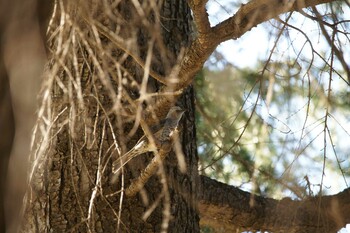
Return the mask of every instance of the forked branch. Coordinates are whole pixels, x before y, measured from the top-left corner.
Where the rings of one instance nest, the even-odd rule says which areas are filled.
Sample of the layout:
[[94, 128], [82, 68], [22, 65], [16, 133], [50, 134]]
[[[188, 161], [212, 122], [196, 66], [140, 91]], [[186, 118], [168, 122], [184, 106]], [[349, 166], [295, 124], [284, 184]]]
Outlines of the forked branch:
[[[175, 84], [165, 86], [159, 93], [153, 106], [152, 109], [164, 109], [157, 114], [158, 118], [163, 119], [170, 106], [169, 103], [173, 102], [177, 99], [168, 95], [161, 95], [165, 93], [180, 91], [184, 89], [190, 85], [194, 79], [196, 74], [201, 70], [205, 62], [220, 43], [232, 39], [237, 39], [259, 24], [274, 18], [283, 13], [295, 11], [308, 7], [335, 1], [336, 0], [298, 0], [294, 1], [274, 0], [254, 0], [242, 5], [240, 9], [231, 17], [215, 26], [211, 27], [209, 23], [208, 15], [205, 8], [206, 0], [191, 0], [188, 5], [191, 7], [198, 32], [196, 37], [192, 42], [189, 48], [187, 48], [185, 53], [181, 60], [177, 75], [179, 82]], [[155, 120], [151, 115], [151, 109], [145, 110], [145, 118], [151, 125]]]

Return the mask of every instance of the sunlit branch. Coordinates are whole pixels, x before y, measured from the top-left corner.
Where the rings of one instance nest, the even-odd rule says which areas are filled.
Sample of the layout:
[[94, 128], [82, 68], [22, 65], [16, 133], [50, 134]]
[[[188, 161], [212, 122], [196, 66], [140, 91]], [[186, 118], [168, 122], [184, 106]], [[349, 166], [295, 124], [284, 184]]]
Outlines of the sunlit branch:
[[[248, 31], [259, 24], [274, 18], [283, 13], [285, 13], [299, 10], [303, 8], [334, 1], [335, 0], [317, 0], [295, 1], [285, 2], [287, 1], [265, 0], [253, 0], [242, 6], [233, 16], [213, 27], [208, 28], [208, 22], [206, 11], [203, 5], [206, 1], [190, 1], [190, 5], [194, 13], [195, 22], [198, 23], [197, 28], [200, 33], [193, 41], [182, 58], [179, 69], [178, 75], [179, 83], [172, 85], [168, 85], [159, 92], [171, 92], [184, 89], [191, 84], [195, 77], [206, 61], [219, 44], [230, 39], [238, 39]], [[164, 111], [159, 112], [158, 117], [163, 118], [170, 106], [177, 98], [166, 97], [162, 96], [161, 98], [157, 98], [154, 105], [151, 107], [158, 109], [164, 109]], [[146, 110], [145, 114], [150, 116], [149, 110]], [[204, 12], [204, 15], [199, 16], [199, 12]], [[151, 123], [153, 118], [149, 117]]]

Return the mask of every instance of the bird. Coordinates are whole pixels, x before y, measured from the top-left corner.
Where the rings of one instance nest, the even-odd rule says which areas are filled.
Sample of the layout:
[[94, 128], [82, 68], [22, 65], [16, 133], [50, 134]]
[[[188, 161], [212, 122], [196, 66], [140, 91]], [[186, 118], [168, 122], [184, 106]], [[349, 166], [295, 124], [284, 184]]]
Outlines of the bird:
[[163, 122], [164, 122], [162, 127], [156, 127], [160, 130], [155, 130], [156, 132], [152, 135], [157, 143], [150, 143], [149, 137], [148, 139], [146, 135], [144, 135], [140, 138], [133, 148], [113, 162], [112, 167], [112, 173], [117, 174], [122, 167], [127, 163], [137, 156], [151, 151], [156, 152], [158, 148], [155, 144], [161, 145], [170, 141], [172, 136], [178, 125], [185, 111], [178, 106], [174, 106], [170, 108], [170, 109], [166, 117]]

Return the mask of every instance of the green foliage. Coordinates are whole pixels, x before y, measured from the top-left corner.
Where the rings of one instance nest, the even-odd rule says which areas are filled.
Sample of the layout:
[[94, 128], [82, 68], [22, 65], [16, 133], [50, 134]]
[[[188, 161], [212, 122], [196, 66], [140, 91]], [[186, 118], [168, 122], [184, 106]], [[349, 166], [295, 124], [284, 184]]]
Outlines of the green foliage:
[[[247, 102], [247, 95], [257, 95], [258, 89], [256, 85], [261, 76], [248, 70], [238, 71], [229, 66], [222, 70], [214, 70], [204, 69], [198, 76], [195, 82], [198, 114], [196, 116], [198, 132], [198, 145], [202, 171], [205, 174], [219, 179], [225, 182], [233, 184], [240, 184], [249, 182], [255, 179], [255, 182], [259, 182], [257, 191], [273, 189], [264, 177], [260, 176], [259, 179], [254, 178], [256, 167], [255, 158], [257, 153], [247, 148], [255, 145], [244, 145], [243, 140], [256, 134], [255, 130], [264, 128], [264, 122], [257, 116], [251, 116], [254, 107], [254, 103]], [[264, 169], [270, 166], [272, 159], [267, 156], [263, 163], [259, 165], [259, 169]], [[250, 121], [254, 128], [248, 127], [248, 132], [246, 125]], [[270, 170], [269, 174], [275, 173]]]
[[[259, 194], [281, 197], [285, 191], [292, 192], [295, 197], [302, 198], [310, 193], [307, 189], [320, 187], [315, 183], [313, 188], [305, 181], [304, 177], [316, 171], [322, 170], [324, 155], [319, 153], [321, 146], [318, 142], [321, 132], [316, 129], [324, 124], [324, 106], [331, 103], [333, 108], [339, 109], [344, 113], [349, 111], [348, 101], [341, 96], [348, 95], [343, 88], [334, 88], [332, 98], [327, 98], [327, 92], [322, 83], [315, 79], [301, 75], [301, 67], [295, 62], [275, 62], [268, 65], [265, 70], [257, 68], [259, 72], [246, 69], [241, 70], [226, 64], [222, 70], [204, 68], [195, 80], [197, 113], [196, 118], [198, 133], [197, 138], [201, 172], [206, 175], [230, 184], [243, 187]], [[327, 168], [339, 172], [339, 168], [345, 165], [344, 160], [334, 159], [327, 162]], [[344, 169], [340, 172], [345, 176], [348, 170]], [[343, 152], [338, 150], [338, 156]], [[309, 164], [316, 164], [309, 168]]]

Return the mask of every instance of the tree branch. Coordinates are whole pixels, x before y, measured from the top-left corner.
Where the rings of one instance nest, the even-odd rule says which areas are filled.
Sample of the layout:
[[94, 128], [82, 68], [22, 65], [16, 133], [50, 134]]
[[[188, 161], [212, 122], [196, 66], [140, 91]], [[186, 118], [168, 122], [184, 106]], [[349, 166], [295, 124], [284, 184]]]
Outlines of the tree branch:
[[[316, 8], [317, 7], [312, 7], [312, 9], [316, 16], [316, 18], [319, 23], [320, 28], [322, 33], [328, 44], [332, 49], [333, 50], [335, 55], [338, 59], [343, 68], [347, 75], [348, 80], [350, 81], [350, 71], [349, 67], [346, 62], [342, 51], [338, 49], [334, 42], [328, 34], [326, 29], [324, 25], [325, 25], [324, 20], [323, 22], [322, 17], [321, 15]], [[335, 32], [336, 28], [334, 27], [332, 27]]]
[[162, 162], [170, 152], [172, 148], [171, 144], [172, 143], [168, 142], [164, 144], [163, 144], [159, 151], [147, 166], [141, 173], [138, 178], [135, 179], [125, 191], [126, 196], [128, 197], [132, 197], [136, 195], [144, 186], [153, 174], [155, 174]]
[[[233, 16], [213, 27], [210, 27], [207, 13], [205, 7], [206, 0], [192, 0], [188, 2], [194, 14], [194, 20], [198, 29], [198, 35], [187, 50], [181, 61], [178, 71], [178, 83], [165, 86], [159, 93], [159, 95], [152, 106], [152, 109], [162, 109], [156, 113], [158, 119], [163, 119], [171, 105], [171, 103], [177, 99], [171, 96], [163, 96], [162, 93], [169, 93], [182, 90], [191, 84], [199, 70], [202, 68], [205, 62], [220, 43], [230, 39], [238, 39], [248, 31], [259, 24], [274, 18], [283, 13], [299, 10], [303, 8], [325, 3], [333, 2], [336, 0], [298, 0], [294, 1], [276, 0], [253, 0], [242, 6]], [[144, 116], [147, 122], [151, 123], [156, 122], [152, 110], [147, 109]]]
[[224, 229], [227, 231], [231, 231], [239, 229], [241, 231], [256, 230], [278, 232], [303, 232], [307, 233], [320, 232], [336, 232], [350, 222], [350, 188], [347, 189], [335, 195], [319, 197], [311, 197], [300, 201], [287, 198], [280, 200], [276, 200], [271, 198], [256, 196], [232, 186], [227, 185], [201, 175], [200, 180], [201, 190], [199, 194], [199, 204], [198, 206], [201, 218], [201, 225], [211, 226], [217, 229]]
[[210, 30], [210, 23], [208, 17], [207, 11], [206, 10], [206, 6], [207, 0], [190, 0], [189, 3], [189, 5], [193, 13], [193, 16], [198, 32], [200, 38], [202, 34], [205, 34], [209, 32]]
[[235, 39], [239, 38], [254, 27], [264, 22], [272, 19], [283, 13], [295, 11], [308, 7], [326, 3], [334, 2], [334, 0], [298, 0], [294, 1], [274, 0], [253, 0], [245, 4], [243, 4], [236, 14], [221, 23], [220, 23], [213, 28], [214, 34], [218, 36], [219, 43], [231, 39]]

